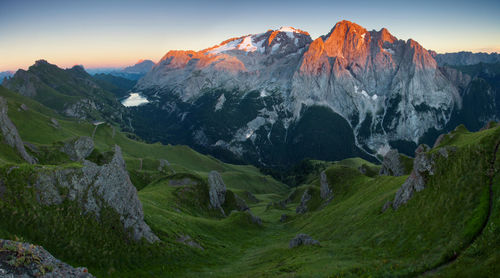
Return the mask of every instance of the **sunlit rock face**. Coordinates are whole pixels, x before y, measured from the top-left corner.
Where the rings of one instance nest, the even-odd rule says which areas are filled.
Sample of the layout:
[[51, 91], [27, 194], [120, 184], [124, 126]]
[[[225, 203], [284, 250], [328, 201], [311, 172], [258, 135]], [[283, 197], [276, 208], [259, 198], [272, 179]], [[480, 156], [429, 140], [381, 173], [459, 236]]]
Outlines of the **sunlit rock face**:
[[[389, 143], [400, 140], [416, 142], [430, 129], [442, 129], [449, 121], [455, 110], [460, 109], [462, 102], [458, 89], [441, 71], [431, 54], [414, 40], [402, 41], [391, 35], [387, 29], [369, 31], [353, 22], [343, 21], [336, 24], [329, 33], [312, 41], [308, 33], [291, 27], [230, 39], [216, 46], [200, 51], [169, 51], [138, 84], [135, 89], [149, 97], [154, 107], [170, 115], [175, 115], [192, 130], [193, 144], [223, 148], [239, 155], [250, 152], [262, 152], [265, 146], [289, 143], [294, 138], [293, 127], [300, 126], [308, 108], [319, 106], [328, 108], [332, 113], [345, 119], [353, 133], [355, 143], [359, 150], [368, 155], [383, 154], [390, 149]], [[213, 94], [210, 111], [223, 114], [232, 105], [233, 109], [243, 109], [239, 106], [252, 92], [258, 92], [262, 104], [254, 105], [254, 112], [245, 114], [253, 117], [219, 131], [215, 137], [206, 132], [218, 128], [210, 124], [206, 124], [192, 118], [198, 107], [202, 107], [209, 95]], [[318, 119], [314, 125], [330, 124]], [[298, 136], [307, 144], [307, 134]]]

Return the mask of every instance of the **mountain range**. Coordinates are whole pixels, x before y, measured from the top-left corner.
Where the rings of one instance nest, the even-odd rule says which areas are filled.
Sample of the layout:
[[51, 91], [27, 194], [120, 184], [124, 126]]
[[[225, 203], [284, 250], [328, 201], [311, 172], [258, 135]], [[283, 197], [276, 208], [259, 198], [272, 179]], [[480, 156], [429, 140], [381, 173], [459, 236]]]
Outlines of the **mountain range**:
[[[353, 156], [360, 156], [370, 160], [380, 158], [392, 147], [411, 155], [417, 144], [433, 142], [440, 131], [452, 130], [460, 122], [475, 131], [489, 121], [499, 119], [500, 113], [498, 83], [485, 82], [484, 78], [467, 74], [444, 64], [467, 65], [475, 61], [494, 61], [496, 55], [454, 54], [438, 54], [427, 50], [414, 40], [399, 40], [386, 29], [368, 31], [357, 24], [347, 21], [336, 23], [329, 33], [313, 40], [307, 32], [289, 27], [229, 39], [215, 46], [199, 51], [169, 51], [132, 89], [146, 97], [151, 103], [134, 108], [133, 126], [137, 134], [151, 141], [188, 144], [199, 150], [211, 153], [221, 158], [245, 161], [268, 166], [293, 163], [307, 157], [322, 159], [340, 159]], [[467, 117], [473, 112], [478, 117]], [[480, 113], [476, 107], [484, 107]]]

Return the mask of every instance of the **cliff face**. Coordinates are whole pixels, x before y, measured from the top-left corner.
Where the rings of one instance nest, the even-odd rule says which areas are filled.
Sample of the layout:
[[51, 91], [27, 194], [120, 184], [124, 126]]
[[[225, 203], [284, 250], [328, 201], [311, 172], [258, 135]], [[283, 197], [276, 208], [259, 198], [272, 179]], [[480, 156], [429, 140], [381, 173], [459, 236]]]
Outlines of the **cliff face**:
[[0, 128], [1, 134], [6, 144], [16, 149], [16, 150], [23, 159], [30, 164], [36, 164], [36, 159], [29, 155], [26, 150], [23, 142], [17, 130], [17, 129], [8, 116], [8, 108], [7, 101], [2, 97], [0, 97]]

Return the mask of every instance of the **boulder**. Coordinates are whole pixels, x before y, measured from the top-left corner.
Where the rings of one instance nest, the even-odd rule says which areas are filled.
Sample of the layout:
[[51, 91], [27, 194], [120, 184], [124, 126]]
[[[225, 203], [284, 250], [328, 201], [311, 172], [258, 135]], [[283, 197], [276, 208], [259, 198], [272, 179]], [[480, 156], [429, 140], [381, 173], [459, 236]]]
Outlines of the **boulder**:
[[306, 189], [303, 194], [301, 198], [301, 201], [299, 205], [296, 209], [296, 213], [301, 214], [308, 212], [307, 203], [312, 197], [309, 192], [311, 190], [307, 189]]
[[[68, 277], [89, 278], [93, 277], [86, 268], [81, 267], [75, 268], [57, 259], [42, 247], [23, 242], [18, 242], [0, 239], [0, 277]], [[16, 266], [9, 265], [9, 258], [14, 258], [16, 261]]]
[[28, 106], [23, 103], [23, 104], [20, 105], [20, 109], [23, 111], [28, 111], [29, 110]]
[[195, 241], [188, 235], [181, 235], [176, 241], [180, 243], [182, 243], [189, 246], [200, 249], [200, 250], [204, 250], [204, 249], [200, 244]]
[[37, 162], [35, 158], [28, 154], [24, 146], [24, 144], [18, 132], [16, 127], [13, 123], [8, 116], [8, 105], [6, 100], [2, 97], [0, 97], [0, 130], [3, 136], [5, 143], [15, 149], [20, 155], [24, 160], [30, 164], [36, 164]]
[[382, 167], [380, 171], [380, 175], [382, 175], [399, 176], [404, 175], [405, 169], [398, 152], [396, 149], [390, 149], [385, 155], [382, 163]]
[[92, 162], [84, 160], [82, 168], [65, 168], [61, 167], [50, 171], [39, 171], [35, 185], [39, 202], [45, 205], [57, 205], [62, 203], [66, 199], [77, 202], [80, 206], [83, 213], [87, 214], [90, 213], [96, 215], [99, 219], [102, 208], [108, 207], [114, 210], [119, 216], [124, 228], [131, 232], [131, 237], [136, 240], [145, 239], [151, 243], [159, 240], [152, 232], [150, 228], [144, 221], [144, 216], [142, 206], [137, 195], [137, 191], [131, 181], [125, 166], [125, 162], [123, 158], [119, 147], [115, 145], [115, 153], [111, 161], [107, 164], [100, 166]]
[[[158, 171], [166, 171], [170, 169], [170, 163], [165, 159], [160, 159], [159, 162], [160, 163], [158, 167]], [[175, 173], [175, 172], [173, 169], [172, 171]]]
[[226, 215], [222, 207], [225, 201], [226, 189], [226, 187], [220, 174], [216, 171], [211, 171], [208, 176], [210, 207], [216, 209], [220, 209], [223, 215]]
[[322, 171], [320, 174], [320, 196], [323, 200], [327, 200], [333, 197], [333, 194], [328, 183], [327, 177], [325, 171]]
[[309, 235], [305, 234], [299, 234], [289, 242], [289, 246], [290, 248], [294, 248], [303, 245], [320, 245], [320, 242], [317, 240], [312, 239]]
[[86, 158], [91, 154], [94, 149], [94, 143], [91, 137], [80, 137], [79, 138], [73, 139], [65, 143], [63, 147], [61, 148], [61, 152], [65, 153], [69, 156], [71, 160], [76, 161], [80, 161]]
[[59, 121], [58, 123], [57, 119], [53, 118], [51, 118], [50, 121], [52, 125], [54, 128], [58, 129], [60, 128]]
[[288, 217], [286, 214], [282, 214], [280, 218], [280, 222], [284, 223], [285, 222], [287, 221]]

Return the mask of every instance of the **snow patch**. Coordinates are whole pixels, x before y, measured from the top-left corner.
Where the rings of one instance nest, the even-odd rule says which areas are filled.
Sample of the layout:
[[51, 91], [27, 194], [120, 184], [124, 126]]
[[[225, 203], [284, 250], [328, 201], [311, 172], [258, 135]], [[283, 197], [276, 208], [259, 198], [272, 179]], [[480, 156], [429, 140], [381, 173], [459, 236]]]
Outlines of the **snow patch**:
[[215, 107], [214, 111], [216, 111], [220, 110], [223, 106], [226, 100], [225, 96], [223, 93], [218, 99], [216, 104]]
[[395, 53], [392, 49], [384, 48], [383, 49], [384, 51], [390, 53], [392, 55], [396, 54]]
[[146, 98], [142, 96], [138, 93], [131, 93], [126, 99], [122, 101], [122, 104], [127, 107], [132, 107], [141, 105], [149, 102]]
[[378, 99], [378, 95], [376, 94], [375, 94], [371, 97], [373, 101], [374, 100], [377, 100]]
[[254, 45], [252, 41], [252, 37], [250, 36], [248, 36], [244, 38], [242, 42], [238, 45], [238, 49], [241, 50], [249, 52], [253, 52], [257, 50], [258, 48], [258, 47]]
[[238, 39], [219, 46], [209, 51], [208, 52], [208, 53], [215, 54], [219, 54], [223, 52], [236, 49], [239, 44], [241, 43], [242, 39]]

